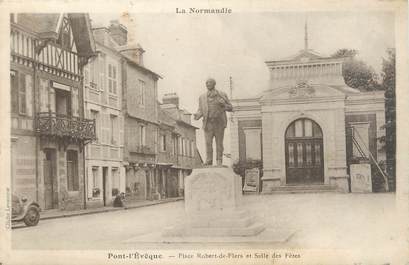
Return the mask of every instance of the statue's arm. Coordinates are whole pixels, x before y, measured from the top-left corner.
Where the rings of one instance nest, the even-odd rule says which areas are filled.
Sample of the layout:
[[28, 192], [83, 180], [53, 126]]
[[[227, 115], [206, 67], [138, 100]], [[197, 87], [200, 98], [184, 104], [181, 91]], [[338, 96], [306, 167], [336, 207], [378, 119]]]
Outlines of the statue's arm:
[[223, 102], [222, 102], [224, 106], [225, 110], [226, 111], [230, 112], [234, 110], [233, 109], [232, 105], [227, 96], [224, 92], [221, 92], [221, 97], [223, 98]]

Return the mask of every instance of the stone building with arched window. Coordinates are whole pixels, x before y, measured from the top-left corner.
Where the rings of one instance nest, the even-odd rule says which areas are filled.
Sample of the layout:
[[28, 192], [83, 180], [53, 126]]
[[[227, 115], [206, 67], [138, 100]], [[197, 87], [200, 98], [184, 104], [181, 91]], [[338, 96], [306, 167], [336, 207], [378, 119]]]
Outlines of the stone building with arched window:
[[362, 92], [347, 86], [342, 75], [343, 58], [324, 57], [312, 50], [306, 45], [305, 49], [293, 56], [284, 60], [266, 62], [270, 75], [270, 88], [257, 97], [232, 100], [234, 110], [231, 121], [231, 149], [232, 161], [237, 162], [260, 160], [262, 164], [260, 180], [262, 192], [270, 192], [285, 189], [289, 186], [301, 186], [307, 189], [313, 185], [319, 188], [347, 192], [363, 185], [370, 185], [363, 191], [387, 190], [387, 177], [381, 166], [386, 157], [378, 138], [386, 134], [383, 125], [385, 124], [384, 91]]

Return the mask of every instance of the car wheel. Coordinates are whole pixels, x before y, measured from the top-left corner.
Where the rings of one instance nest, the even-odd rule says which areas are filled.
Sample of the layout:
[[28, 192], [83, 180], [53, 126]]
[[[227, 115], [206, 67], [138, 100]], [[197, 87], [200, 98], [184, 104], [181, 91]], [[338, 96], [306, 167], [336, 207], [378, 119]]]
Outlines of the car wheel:
[[24, 223], [28, 226], [34, 226], [38, 224], [40, 217], [40, 215], [38, 207], [31, 205], [28, 209], [26, 214], [24, 218]]

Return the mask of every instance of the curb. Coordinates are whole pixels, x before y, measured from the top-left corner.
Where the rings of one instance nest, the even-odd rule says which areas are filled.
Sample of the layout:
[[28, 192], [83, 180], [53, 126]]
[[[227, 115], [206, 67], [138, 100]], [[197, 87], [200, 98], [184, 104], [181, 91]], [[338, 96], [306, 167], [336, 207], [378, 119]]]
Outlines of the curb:
[[179, 201], [184, 200], [184, 198], [180, 197], [178, 198], [164, 200], [147, 202], [148, 203], [137, 205], [133, 205], [115, 208], [103, 208], [99, 209], [97, 208], [94, 210], [79, 212], [70, 212], [64, 213], [60, 215], [50, 216], [46, 216], [40, 217], [40, 220], [45, 220], [62, 218], [71, 217], [77, 216], [94, 214], [101, 213], [117, 211], [135, 209], [135, 208], [139, 208], [156, 205]]

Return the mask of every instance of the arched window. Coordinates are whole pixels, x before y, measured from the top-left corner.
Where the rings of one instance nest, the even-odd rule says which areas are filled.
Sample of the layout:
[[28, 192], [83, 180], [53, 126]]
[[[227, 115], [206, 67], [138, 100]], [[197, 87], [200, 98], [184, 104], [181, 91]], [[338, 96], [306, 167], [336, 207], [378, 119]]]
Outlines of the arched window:
[[322, 131], [319, 125], [315, 122], [311, 120], [306, 118], [296, 120], [290, 124], [286, 131], [286, 133], [285, 137], [288, 138], [322, 138]]

